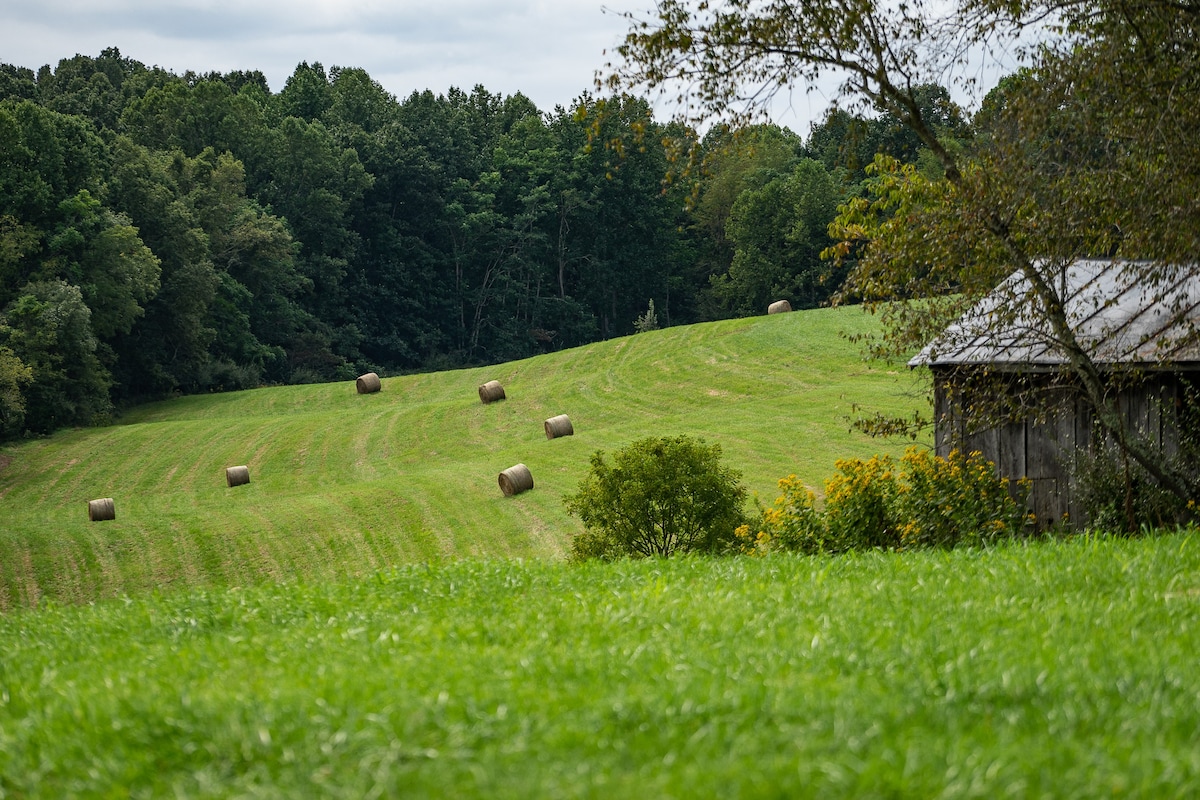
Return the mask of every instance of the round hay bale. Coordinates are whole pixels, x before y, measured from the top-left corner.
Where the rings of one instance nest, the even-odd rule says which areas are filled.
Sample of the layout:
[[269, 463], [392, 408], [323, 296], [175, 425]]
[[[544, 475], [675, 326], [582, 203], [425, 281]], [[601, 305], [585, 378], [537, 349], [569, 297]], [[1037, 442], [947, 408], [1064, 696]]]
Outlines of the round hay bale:
[[532, 476], [528, 468], [521, 462], [499, 473], [498, 482], [504, 496], [512, 496], [531, 489], [535, 486]]
[[505, 390], [498, 381], [492, 380], [483, 384], [478, 387], [478, 391], [481, 402], [485, 404], [506, 399]]
[[244, 465], [230, 467], [226, 469], [226, 476], [227, 484], [230, 488], [247, 484], [250, 482], [248, 467]]
[[104, 498], [88, 501], [88, 508], [89, 520], [94, 522], [98, 521], [115, 520], [115, 507], [113, 498]]
[[381, 389], [381, 381], [378, 375], [374, 371], [363, 375], [357, 378], [356, 383], [357, 393], [363, 394], [379, 392]]
[[768, 308], [768, 314], [786, 313], [792, 311], [790, 304], [787, 300], [779, 300], [770, 304]]
[[572, 423], [567, 415], [561, 414], [545, 420], [544, 425], [545, 433], [548, 440], [566, 436], [571, 436], [574, 432]]

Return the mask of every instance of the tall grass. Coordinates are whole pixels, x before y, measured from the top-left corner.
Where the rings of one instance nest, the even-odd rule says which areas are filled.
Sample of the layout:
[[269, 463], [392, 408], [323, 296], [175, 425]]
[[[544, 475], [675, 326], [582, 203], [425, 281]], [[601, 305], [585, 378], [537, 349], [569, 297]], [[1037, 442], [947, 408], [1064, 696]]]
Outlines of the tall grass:
[[[900, 447], [849, 431], [853, 404], [904, 413], [924, 404], [905, 368], [865, 364], [841, 332], [862, 332], [874, 323], [855, 308], [786, 314], [656, 331], [494, 367], [385, 379], [381, 393], [357, 396], [353, 383], [271, 388], [221, 395], [188, 397], [135, 409], [111, 427], [70, 431], [3, 449], [0, 473], [0, 611], [35, 606], [48, 599], [79, 603], [159, 588], [252, 584], [281, 579], [335, 579], [372, 573], [388, 566], [464, 557], [559, 558], [580, 524], [566, 515], [560, 497], [576, 488], [594, 449], [613, 450], [646, 435], [692, 434], [723, 445], [726, 463], [743, 472], [747, 486], [771, 502], [777, 479], [794, 472], [818, 490], [837, 458], [899, 451]], [[536, 489], [514, 498], [503, 498], [495, 480], [500, 471], [520, 461], [530, 466]], [[114, 522], [88, 523], [85, 502], [96, 497], [114, 497], [117, 517]], [[577, 435], [546, 441], [543, 419], [569, 413]], [[485, 406], [478, 402], [476, 386], [493, 377], [504, 384], [509, 400]], [[232, 490], [225, 486], [224, 467], [248, 464], [252, 483]]]
[[0, 616], [0, 797], [664, 797], [1194, 797], [1200, 794], [1200, 625], [1200, 549], [1194, 532], [1141, 540], [1093, 538], [969, 551], [818, 557], [687, 559], [577, 566], [478, 559], [387, 570], [367, 580], [200, 590], [79, 607], [58, 606]]

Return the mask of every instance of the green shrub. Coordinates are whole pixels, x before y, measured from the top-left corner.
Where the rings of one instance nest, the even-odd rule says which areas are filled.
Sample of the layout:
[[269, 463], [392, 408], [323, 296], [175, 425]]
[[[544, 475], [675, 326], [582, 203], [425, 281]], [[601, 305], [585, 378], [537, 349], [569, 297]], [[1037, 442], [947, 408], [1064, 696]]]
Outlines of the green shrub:
[[1191, 517], [1193, 508], [1168, 490], [1158, 485], [1145, 468], [1133, 462], [1124, 461], [1114, 452], [1099, 452], [1091, 454], [1082, 451], [1077, 454], [1074, 471], [1078, 492], [1078, 500], [1089, 528], [1114, 533], [1133, 533], [1144, 527], [1170, 527], [1181, 523]]
[[745, 526], [737, 532], [742, 551], [758, 553], [779, 549], [811, 553], [869, 549], [907, 549], [982, 544], [997, 538], [1018, 536], [1025, 530], [1028, 481], [1020, 482], [1015, 493], [1010, 493], [1008, 480], [997, 477], [993, 465], [976, 452], [966, 456], [956, 451], [944, 459], [912, 446], [902, 457], [899, 470], [889, 456], [837, 461], [838, 473], [827, 482], [824, 510], [815, 508], [815, 495], [792, 475], [779, 482], [782, 493], [771, 508], [761, 509], [757, 527]]
[[650, 299], [647, 312], [636, 319], [634, 323], [635, 331], [640, 333], [659, 329], [658, 318], [654, 306], [654, 300]]
[[611, 465], [601, 450], [592, 455], [590, 472], [580, 484], [576, 494], [563, 497], [568, 512], [581, 518], [586, 530], [571, 542], [574, 559], [665, 556], [678, 552], [721, 552], [735, 548], [735, 530], [745, 521], [742, 509], [746, 496], [739, 473], [720, 465], [720, 445], [707, 445], [700, 439], [681, 437], [653, 437], [636, 441], [614, 454]]

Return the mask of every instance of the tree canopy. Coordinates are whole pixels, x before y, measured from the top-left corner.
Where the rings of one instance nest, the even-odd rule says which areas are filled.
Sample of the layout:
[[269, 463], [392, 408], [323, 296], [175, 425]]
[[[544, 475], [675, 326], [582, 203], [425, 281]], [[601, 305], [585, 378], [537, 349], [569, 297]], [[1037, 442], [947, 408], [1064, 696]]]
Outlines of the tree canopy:
[[[675, 325], [764, 311], [768, 301], [787, 298], [795, 308], [826, 304], [846, 274], [817, 259], [839, 202], [862, 193], [863, 167], [880, 151], [906, 162], [929, 154], [884, 112], [838, 113], [804, 136], [772, 124], [712, 128], [702, 136], [685, 123], [656, 120], [648, 100], [624, 92], [580, 95], [570, 108], [538, 109], [524, 95], [500, 96], [480, 87], [394, 98], [362, 69], [303, 62], [276, 93], [259, 72], [181, 74], [146, 66], [113, 48], [35, 69], [0, 64], [0, 431], [7, 437], [103, 420], [129, 403], [178, 394], [492, 363], [634, 332], [652, 304], [658, 325]], [[943, 88], [923, 86], [923, 103], [942, 112], [949, 136], [965, 135]], [[682, 154], [695, 151], [708, 165], [694, 184], [668, 180]], [[53, 307], [74, 321], [62, 328]]]
[[[1126, 424], [1113, 399], [1110, 365], [1096, 364], [1074, 334], [1056, 276], [1079, 257], [1122, 257], [1143, 284], [1179, 274], [1163, 265], [1178, 262], [1196, 267], [1200, 229], [1200, 129], [1197, 104], [1200, 6], [1192, 2], [1099, 0], [940, 3], [831, 0], [802, 4], [730, 0], [661, 0], [650, 19], [631, 18], [631, 28], [607, 77], [608, 87], [678, 93], [685, 118], [745, 119], [777, 91], [832, 75], [842, 79], [842, 96], [849, 106], [869, 107], [895, 119], [937, 160], [937, 170], [876, 156], [868, 194], [848, 202], [832, 230], [841, 242], [829, 251], [851, 270], [844, 295], [874, 302], [902, 300], [887, 307], [885, 350], [910, 353], [1014, 271], [1025, 279], [1005, 285], [1027, 287], [997, 308], [1035, 308], [1043, 319], [1049, 340], [1066, 354], [1066, 372], [1086, 395], [1107, 435], [1173, 493], [1194, 500], [1200, 487], [1187, 470], [1167, 463], [1138, 432]], [[945, 74], [967, 85], [995, 47], [1020, 48], [1026, 65], [987, 96], [970, 137], [954, 137], [957, 121], [922, 88]]]

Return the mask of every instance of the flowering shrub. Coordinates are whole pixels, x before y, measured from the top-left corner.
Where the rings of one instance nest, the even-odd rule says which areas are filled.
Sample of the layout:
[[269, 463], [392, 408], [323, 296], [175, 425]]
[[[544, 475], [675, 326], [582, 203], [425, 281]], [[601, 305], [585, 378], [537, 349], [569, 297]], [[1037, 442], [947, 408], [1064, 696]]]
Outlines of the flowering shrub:
[[1027, 478], [1019, 482], [1015, 500], [1010, 493], [1008, 480], [997, 476], [992, 462], [986, 461], [978, 451], [965, 455], [953, 450], [946, 459], [913, 447], [907, 450], [902, 460], [902, 481], [895, 503], [896, 515], [903, 523], [899, 534], [904, 547], [951, 547], [961, 544], [981, 544], [997, 538], [1016, 536], [1023, 530], [1026, 519], [1025, 503], [1031, 485]]
[[754, 554], [762, 554], [773, 549], [779, 549], [809, 553], [825, 552], [831, 549], [824, 519], [815, 506], [815, 494], [809, 489], [793, 474], [779, 481], [778, 485], [782, 493], [771, 508], [760, 508], [761, 523], [755, 531], [748, 525], [742, 525], [736, 531], [742, 552]]
[[1006, 480], [996, 476], [993, 465], [976, 452], [964, 456], [956, 450], [944, 459], [912, 446], [902, 457], [899, 470], [888, 456], [837, 461], [838, 473], [827, 482], [824, 510], [817, 510], [815, 495], [793, 475], [778, 482], [782, 493], [771, 508], [760, 508], [758, 525], [738, 528], [737, 535], [743, 552], [756, 553], [784, 550], [812, 553], [874, 548], [900, 549], [980, 544], [1002, 537], [1019, 536], [1026, 523], [1025, 503], [1029, 489], [1028, 481], [1020, 482], [1014, 498]]
[[894, 510], [898, 489], [893, 462], [889, 456], [873, 456], [870, 460], [852, 459], [836, 461], [838, 473], [826, 483], [825, 516], [830, 540], [840, 550], [876, 548], [896, 548], [899, 544], [899, 522], [895, 516]]

